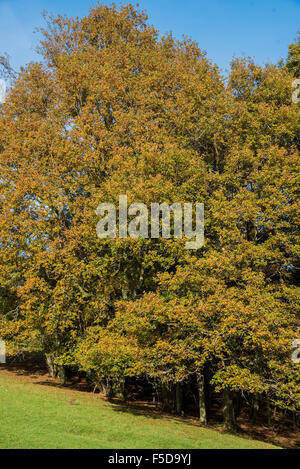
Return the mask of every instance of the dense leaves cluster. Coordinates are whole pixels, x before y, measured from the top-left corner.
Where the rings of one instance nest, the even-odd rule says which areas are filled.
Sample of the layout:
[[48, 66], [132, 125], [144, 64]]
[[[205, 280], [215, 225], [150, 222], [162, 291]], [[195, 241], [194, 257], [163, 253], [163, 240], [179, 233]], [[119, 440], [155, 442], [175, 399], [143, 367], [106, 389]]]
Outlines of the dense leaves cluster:
[[[176, 41], [171, 35], [161, 38], [147, 22], [147, 17], [130, 6], [120, 8], [98, 6], [85, 18], [50, 17], [39, 48], [44, 61], [28, 65], [16, 78], [0, 116], [0, 235], [1, 335], [15, 348], [41, 349], [58, 366], [72, 366], [85, 371], [113, 392], [114, 385], [124, 389], [127, 377], [144, 377], [164, 389], [176, 389], [177, 411], [181, 408], [180, 387], [189, 382], [197, 383], [201, 422], [206, 422], [205, 398], [209, 387], [223, 393], [227, 423], [233, 423], [232, 397], [238, 395], [296, 412], [299, 408], [300, 389], [299, 366], [291, 361], [291, 344], [297, 337], [297, 273], [299, 269], [299, 153], [300, 118], [299, 107], [291, 102], [292, 83], [299, 67], [298, 45], [292, 46], [287, 66], [258, 66], [252, 60], [234, 59], [228, 81], [223, 79], [218, 69], [191, 40]], [[205, 206], [205, 246], [199, 251], [186, 251], [184, 240], [119, 239], [101, 240], [96, 237], [96, 208], [100, 202], [118, 203], [119, 194], [127, 194], [129, 202], [160, 203], [204, 202]]]

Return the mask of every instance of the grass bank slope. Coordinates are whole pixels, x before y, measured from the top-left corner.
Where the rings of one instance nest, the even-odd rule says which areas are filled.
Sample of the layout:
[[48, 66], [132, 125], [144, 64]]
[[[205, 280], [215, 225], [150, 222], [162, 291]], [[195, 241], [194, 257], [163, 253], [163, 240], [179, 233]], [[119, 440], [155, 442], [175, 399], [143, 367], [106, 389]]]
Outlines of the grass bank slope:
[[201, 427], [159, 414], [143, 412], [109, 403], [96, 395], [60, 388], [43, 385], [41, 381], [34, 382], [27, 376], [20, 376], [0, 368], [0, 449], [38, 449], [90, 449], [227, 449], [234, 448], [238, 449], [275, 448], [270, 444], [247, 439]]

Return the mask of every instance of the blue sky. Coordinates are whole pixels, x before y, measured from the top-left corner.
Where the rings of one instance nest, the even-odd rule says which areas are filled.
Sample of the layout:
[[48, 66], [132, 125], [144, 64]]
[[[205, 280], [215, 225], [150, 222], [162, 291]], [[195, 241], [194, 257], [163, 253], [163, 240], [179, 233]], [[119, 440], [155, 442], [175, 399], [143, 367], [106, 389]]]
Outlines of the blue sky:
[[[300, 0], [166, 0], [139, 0], [140, 7], [148, 12], [150, 22], [162, 33], [172, 30], [175, 36], [180, 38], [184, 34], [198, 42], [201, 48], [207, 51], [208, 56], [224, 70], [228, 69], [231, 57], [244, 55], [254, 57], [257, 63], [276, 62], [287, 54], [288, 44], [295, 39], [297, 31], [300, 27]], [[90, 6], [95, 4], [97, 0], [0, 0], [0, 54], [6, 52], [10, 55], [12, 64], [16, 68], [38, 58], [34, 50], [38, 39], [37, 35], [33, 33], [34, 28], [44, 24], [41, 14], [43, 10], [56, 13], [65, 13], [71, 16], [81, 16], [87, 13]], [[110, 4], [110, 1], [102, 3]]]

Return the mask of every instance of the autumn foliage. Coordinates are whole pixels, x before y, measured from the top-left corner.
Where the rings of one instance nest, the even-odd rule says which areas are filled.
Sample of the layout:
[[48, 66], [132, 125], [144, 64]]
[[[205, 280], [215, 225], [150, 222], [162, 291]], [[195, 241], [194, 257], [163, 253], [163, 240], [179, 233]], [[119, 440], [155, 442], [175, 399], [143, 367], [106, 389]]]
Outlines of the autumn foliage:
[[[223, 396], [225, 420], [228, 426], [234, 425], [238, 410], [237, 402], [266, 409], [280, 408], [296, 415], [299, 411], [300, 387], [299, 366], [291, 361], [292, 342], [299, 337], [297, 313], [299, 258], [299, 151], [300, 120], [299, 105], [293, 104], [291, 98], [294, 76], [289, 65], [260, 67], [249, 59], [234, 59], [227, 81], [192, 40], [177, 41], [170, 35], [163, 37], [148, 23], [146, 15], [130, 6], [119, 8], [99, 5], [84, 18], [49, 17], [40, 46], [41, 62], [28, 65], [15, 79], [0, 113], [0, 334], [14, 349], [42, 350], [56, 367], [82, 370], [111, 395], [117, 392], [126, 393], [126, 379], [148, 379], [177, 412], [181, 413], [186, 389], [196, 389], [201, 422], [206, 424], [211, 392]], [[127, 194], [129, 202], [205, 203], [205, 246], [197, 251], [185, 251], [183, 239], [121, 239], [99, 240], [96, 235], [96, 209], [100, 202], [118, 203], [119, 194]]]

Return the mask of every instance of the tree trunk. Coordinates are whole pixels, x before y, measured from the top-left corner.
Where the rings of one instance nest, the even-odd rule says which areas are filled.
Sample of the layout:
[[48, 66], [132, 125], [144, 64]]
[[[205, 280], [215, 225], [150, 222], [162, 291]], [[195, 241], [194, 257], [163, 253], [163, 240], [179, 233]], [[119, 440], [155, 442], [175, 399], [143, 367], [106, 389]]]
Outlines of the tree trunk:
[[235, 393], [234, 404], [234, 408], [235, 416], [236, 420], [239, 416], [242, 409], [242, 398], [241, 393], [237, 393], [239, 392]]
[[267, 403], [266, 401], [267, 409], [267, 422], [268, 426], [271, 426], [272, 424], [272, 414], [270, 401], [268, 397], [267, 398]]
[[66, 384], [67, 379], [66, 375], [66, 371], [65, 366], [64, 367], [63, 365], [59, 367], [59, 370], [58, 375], [60, 379], [60, 382], [61, 386], [65, 386]]
[[225, 389], [223, 395], [223, 404], [224, 402], [223, 413], [224, 423], [227, 430], [231, 431], [236, 430], [237, 427], [236, 423], [232, 393], [227, 389]]
[[103, 387], [104, 388], [104, 392], [107, 399], [111, 399], [113, 396], [113, 384], [111, 379], [107, 378], [106, 381], [106, 382]]
[[54, 359], [52, 355], [46, 355], [46, 362], [47, 368], [49, 373], [52, 378], [56, 378], [57, 376], [57, 366], [54, 362]]
[[179, 416], [181, 414], [182, 410], [183, 392], [182, 388], [182, 384], [180, 383], [176, 383], [176, 412]]
[[174, 413], [175, 409], [175, 397], [176, 391], [173, 386], [170, 389], [170, 385], [165, 385], [167, 384], [162, 383], [161, 388], [161, 399], [162, 409], [168, 412], [170, 412]]
[[201, 425], [206, 425], [207, 423], [206, 405], [205, 400], [205, 393], [204, 376], [203, 374], [197, 373], [197, 384], [199, 403], [199, 420]]
[[259, 410], [259, 396], [256, 392], [253, 396], [252, 403], [251, 416], [252, 422], [254, 425], [257, 421], [257, 418]]
[[118, 384], [119, 392], [122, 400], [125, 401], [126, 401], [126, 392], [125, 379], [124, 377], [119, 379]]

